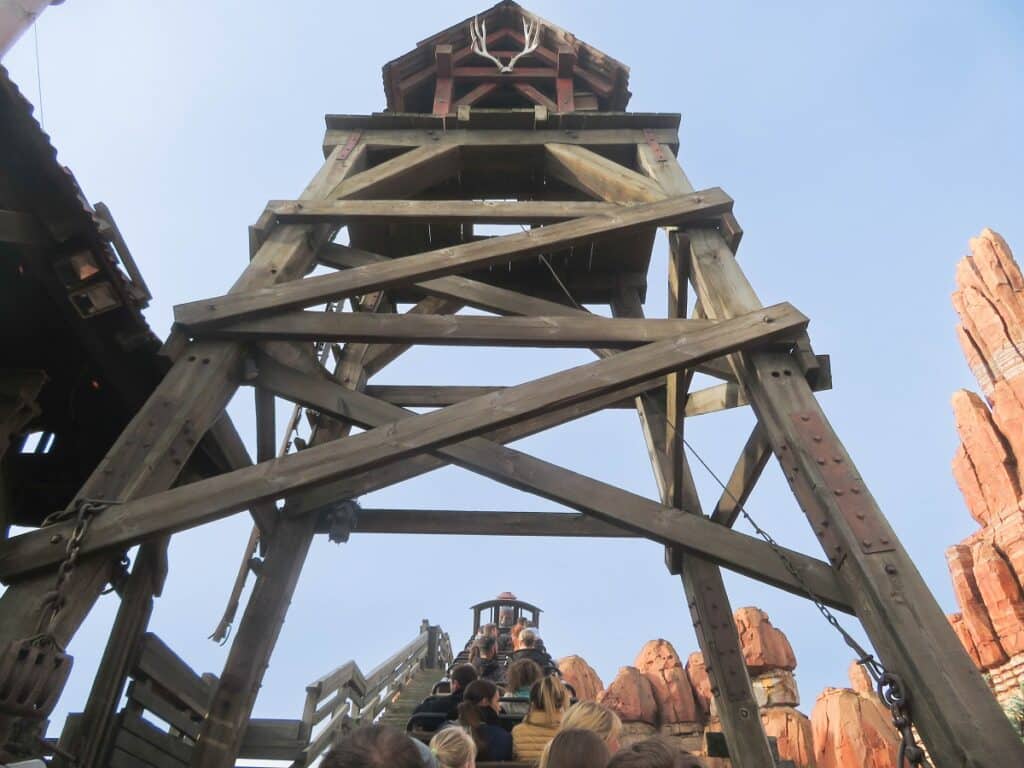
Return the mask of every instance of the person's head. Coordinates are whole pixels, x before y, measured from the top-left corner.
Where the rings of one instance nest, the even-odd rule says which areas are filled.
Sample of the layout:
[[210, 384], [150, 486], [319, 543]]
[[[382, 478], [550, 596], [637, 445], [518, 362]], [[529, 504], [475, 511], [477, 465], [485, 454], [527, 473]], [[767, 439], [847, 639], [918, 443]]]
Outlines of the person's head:
[[528, 619], [524, 616], [520, 616], [516, 622], [516, 626], [519, 626], [521, 629], [526, 627], [528, 624]]
[[500, 691], [494, 683], [483, 679], [477, 679], [468, 685], [465, 690], [462, 703], [458, 707], [458, 723], [468, 729], [476, 745], [478, 751], [484, 750], [486, 743], [481, 732], [481, 727], [486, 721], [485, 709], [490, 709], [497, 713], [500, 706]]
[[497, 653], [497, 642], [494, 636], [486, 635], [474, 641], [474, 647], [476, 648], [478, 657], [489, 660], [495, 657]]
[[605, 768], [608, 764], [611, 753], [606, 743], [594, 732], [581, 729], [561, 729], [545, 747], [541, 756], [538, 768]]
[[535, 646], [537, 639], [537, 633], [528, 627], [520, 632], [519, 637], [520, 643], [523, 648], [532, 648]]
[[706, 764], [699, 758], [683, 750], [664, 738], [653, 737], [632, 744], [616, 753], [607, 765], [607, 768], [706, 768]]
[[322, 768], [424, 768], [424, 763], [419, 752], [409, 737], [395, 728], [383, 725], [371, 725], [355, 729], [339, 741], [325, 757], [321, 764]]
[[430, 742], [430, 750], [439, 764], [439, 768], [475, 768], [475, 760], [477, 752], [476, 744], [469, 732], [463, 727], [454, 726], [444, 728], [434, 735]]
[[495, 638], [499, 637], [498, 636], [498, 626], [493, 623], [487, 623], [482, 628], [482, 633], [485, 637], [487, 636]]
[[564, 730], [575, 729], [581, 729], [594, 732], [607, 744], [610, 752], [615, 753], [619, 748], [619, 738], [622, 728], [622, 723], [619, 717], [613, 710], [599, 703], [590, 701], [580, 701], [570, 707], [563, 718], [560, 728]]
[[[473, 708], [492, 708], [496, 714], [500, 706], [500, 690], [493, 682], [482, 679], [476, 679], [467, 686], [464, 692], [463, 701], [460, 707], [460, 719], [464, 707], [469, 711]], [[466, 723], [474, 727], [480, 723]]]
[[563, 712], [568, 705], [570, 700], [568, 692], [557, 676], [552, 675], [543, 678], [532, 685], [530, 692], [530, 711], [543, 711], [549, 714]]
[[530, 659], [523, 658], [515, 661], [510, 664], [507, 671], [506, 680], [508, 689], [513, 692], [521, 688], [529, 688], [543, 677], [543, 670], [537, 663]]
[[454, 692], [464, 689], [479, 677], [475, 668], [470, 664], [460, 664], [453, 669], [450, 675], [451, 681], [451, 691]]

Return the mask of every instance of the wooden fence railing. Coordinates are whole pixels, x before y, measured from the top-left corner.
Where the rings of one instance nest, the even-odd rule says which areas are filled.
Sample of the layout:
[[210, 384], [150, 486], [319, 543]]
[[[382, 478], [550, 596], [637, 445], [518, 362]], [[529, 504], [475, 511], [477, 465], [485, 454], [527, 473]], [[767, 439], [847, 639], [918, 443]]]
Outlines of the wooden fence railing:
[[365, 676], [354, 661], [349, 661], [306, 687], [307, 695], [302, 720], [310, 739], [309, 744], [303, 752], [304, 760], [295, 764], [308, 767], [344, 732], [359, 725], [371, 723], [386, 710], [421, 668], [447, 669], [453, 658], [449, 636], [436, 626], [431, 626], [424, 620], [419, 636]]

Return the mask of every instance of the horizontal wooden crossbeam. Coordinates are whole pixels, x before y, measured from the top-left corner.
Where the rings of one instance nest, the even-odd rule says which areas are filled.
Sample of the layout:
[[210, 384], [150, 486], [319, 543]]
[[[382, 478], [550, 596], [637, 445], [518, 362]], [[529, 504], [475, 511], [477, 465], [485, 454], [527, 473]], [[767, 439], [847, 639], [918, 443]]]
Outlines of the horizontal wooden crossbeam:
[[434, 221], [463, 222], [470, 221], [481, 224], [541, 224], [564, 221], [581, 217], [605, 214], [629, 208], [629, 206], [602, 202], [525, 201], [413, 200], [379, 200], [295, 201], [273, 200], [268, 203], [267, 211], [281, 223], [327, 223], [342, 224], [351, 221], [429, 222]]
[[[247, 508], [255, 502], [275, 498], [377, 467], [568, 405], [622, 389], [694, 363], [774, 339], [805, 327], [808, 320], [793, 308], [785, 305], [713, 325], [680, 339], [657, 342], [604, 359], [378, 429], [143, 498], [108, 509], [96, 518], [81, 548], [82, 553], [108, 548], [130, 546], [156, 535], [176, 532]], [[0, 542], [0, 580], [57, 563], [63, 555], [63, 543], [74, 525], [67, 521]]]
[[[592, 316], [588, 311], [455, 275], [418, 282], [415, 286], [425, 293], [457, 300], [468, 306], [505, 315], [542, 316], [549, 315], [562, 316]], [[330, 245], [321, 249], [317, 257], [322, 263], [341, 269], [348, 269], [390, 261], [387, 257], [342, 245]], [[733, 379], [734, 375], [725, 359], [704, 362], [698, 366], [697, 371], [719, 378]]]
[[[611, 319], [597, 316], [521, 317], [496, 317], [465, 315], [411, 315], [358, 313], [331, 313], [308, 311], [287, 313], [214, 327], [197, 335], [248, 341], [273, 340], [425, 344], [436, 345], [559, 348], [594, 348], [625, 349], [706, 329], [714, 321], [657, 319]], [[780, 341], [794, 341], [783, 337]]]
[[[378, 533], [507, 536], [531, 536], [621, 538], [635, 538], [639, 536], [635, 531], [613, 525], [589, 515], [577, 513], [416, 509], [362, 509], [356, 514], [352, 533]], [[320, 532], [326, 531], [326, 525], [320, 525]]]
[[[553, 143], [598, 147], [605, 146], [634, 146], [645, 143], [649, 135], [663, 145], [675, 147], [679, 144], [678, 131], [672, 128], [658, 128], [648, 131], [632, 128], [600, 128], [577, 131], [552, 129], [499, 129], [477, 130], [450, 128], [446, 131], [426, 129], [365, 130], [363, 134], [363, 141], [370, 148], [420, 147], [425, 145], [458, 146], [485, 146], [497, 149], [504, 148], [529, 147]], [[328, 152], [336, 146], [345, 142], [352, 133], [349, 129], [328, 128], [324, 140], [324, 147]]]
[[298, 280], [272, 288], [237, 293], [180, 305], [175, 308], [176, 322], [195, 327], [251, 317], [276, 311], [301, 308], [389, 287], [477, 269], [587, 242], [602, 235], [699, 220], [731, 210], [732, 200], [721, 189], [714, 188], [697, 193], [635, 206], [615, 213], [586, 217], [500, 237], [449, 247], [331, 274]]
[[[806, 596], [801, 578], [823, 601], [841, 610], [850, 610], [828, 564], [794, 551], [783, 549], [783, 553], [802, 575], [800, 579], [794, 578], [772, 547], [760, 540], [715, 524], [702, 516], [684, 512], [481, 438], [474, 438], [437, 449], [436, 453], [457, 465], [509, 485], [595, 516], [609, 524], [622, 526], [664, 543], [673, 543], [731, 569], [793, 593]], [[345, 389], [326, 379], [314, 380], [281, 367], [261, 365], [257, 384], [333, 416], [349, 419], [368, 428], [418, 417], [363, 394]]]

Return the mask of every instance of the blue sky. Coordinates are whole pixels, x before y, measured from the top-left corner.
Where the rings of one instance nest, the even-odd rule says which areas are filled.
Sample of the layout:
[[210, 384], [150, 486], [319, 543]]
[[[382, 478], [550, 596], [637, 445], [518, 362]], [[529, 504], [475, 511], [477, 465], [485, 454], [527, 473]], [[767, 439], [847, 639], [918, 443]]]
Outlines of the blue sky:
[[[527, 7], [631, 66], [632, 111], [682, 112], [680, 160], [696, 187], [721, 186], [736, 199], [736, 213], [745, 230], [740, 259], [765, 304], [788, 300], [809, 316], [815, 349], [832, 355], [835, 391], [821, 395], [826, 411], [945, 611], [956, 609], [942, 551], [975, 529], [948, 469], [957, 442], [948, 401], [956, 387], [975, 387], [957, 346], [950, 303], [955, 263], [979, 229], [990, 225], [1023, 250], [1020, 126], [1024, 120], [1024, 29], [1020, 7], [1007, 2], [713, 3], [676, 2], [596, 8], [594, 3], [537, 1]], [[46, 12], [38, 27], [45, 127], [91, 200], [108, 202], [156, 297], [146, 316], [159, 335], [167, 334], [173, 304], [224, 292], [247, 261], [247, 230], [269, 199], [294, 198], [319, 166], [324, 113], [366, 113], [384, 108], [379, 67], [430, 34], [483, 9], [484, 3], [175, 2], [71, 2]], [[306, 683], [352, 657], [367, 670], [409, 640], [424, 617], [443, 625], [460, 644], [470, 630], [468, 605], [508, 589], [546, 609], [541, 631], [554, 654], [582, 653], [608, 682], [649, 638], [668, 637], [683, 655], [696, 647], [678, 580], [666, 574], [659, 546], [648, 542], [380, 537], [354, 535], [345, 546], [316, 541], [255, 710], [261, 716], [298, 717]], [[247, 535], [248, 520], [238, 516], [174, 538], [168, 590], [158, 603], [152, 628], [198, 670], [219, 672], [227, 651], [205, 639], [219, 618]], [[652, 497], [655, 491], [635, 414], [620, 411], [597, 415], [521, 443], [535, 454]], [[727, 576], [734, 607], [758, 604], [790, 637], [800, 662], [797, 673], [806, 712], [824, 686], [843, 685], [850, 654], [808, 603], [737, 576]], [[381, 373], [381, 383], [509, 384], [592, 359], [584, 353], [421, 349]], [[550, 510], [551, 505], [452, 468], [367, 497], [364, 506]], [[771, 466], [747, 507], [758, 521], [788, 546], [820, 553], [776, 466]], [[750, 413], [734, 412], [697, 418], [687, 427], [692, 443], [718, 473], [728, 473], [753, 421]], [[76, 670], [54, 717], [80, 709], [117, 605], [105, 597], [72, 644]], [[38, 100], [33, 35], [29, 32], [3, 62], [29, 98]], [[648, 315], [664, 315], [664, 251], [652, 260]], [[240, 429], [252, 437], [247, 394], [231, 407]], [[706, 507], [718, 497], [713, 483], [696, 468]]]

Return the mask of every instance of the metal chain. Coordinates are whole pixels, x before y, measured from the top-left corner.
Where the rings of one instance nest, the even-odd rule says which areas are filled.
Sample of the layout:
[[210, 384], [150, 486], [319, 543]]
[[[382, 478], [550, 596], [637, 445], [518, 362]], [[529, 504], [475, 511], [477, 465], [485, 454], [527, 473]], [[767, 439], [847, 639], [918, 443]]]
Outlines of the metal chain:
[[[910, 714], [909, 702], [910, 697], [900, 677], [890, 672], [843, 627], [835, 615], [816, 594], [776, 540], [754, 520], [745, 507], [687, 440], [675, 427], [665, 413], [665, 422], [686, 449], [702, 466], [734, 503], [742, 516], [754, 530], [757, 535], [767, 543], [828, 623], [836, 630], [846, 644], [857, 656], [857, 663], [865, 668], [875, 683], [879, 697], [892, 713], [893, 724], [900, 733], [901, 740], [897, 765], [903, 768], [905, 759], [912, 766], [930, 767], [923, 750], [917, 745]], [[659, 405], [645, 392], [644, 396], [656, 412], [660, 410]]]
[[82, 542], [94, 516], [115, 502], [83, 498], [78, 500], [67, 509], [50, 516], [45, 521], [43, 525], [75, 516], [76, 522], [67, 542], [64, 558], [58, 568], [56, 582], [53, 590], [45, 594], [42, 600], [42, 611], [37, 628], [40, 640], [56, 643], [53, 634], [57, 617], [66, 604], [65, 592], [67, 581], [78, 563]]

